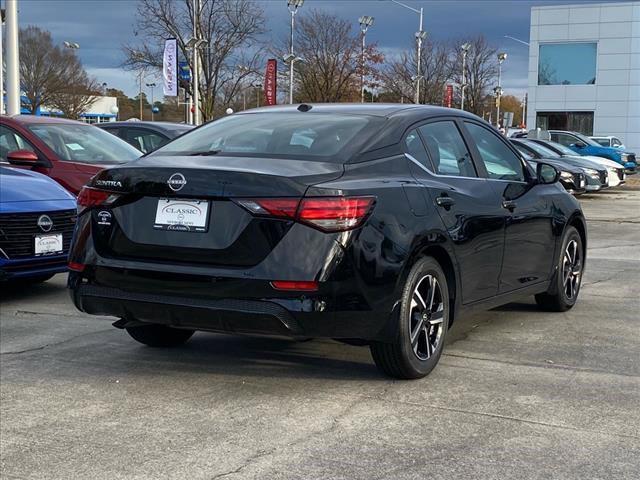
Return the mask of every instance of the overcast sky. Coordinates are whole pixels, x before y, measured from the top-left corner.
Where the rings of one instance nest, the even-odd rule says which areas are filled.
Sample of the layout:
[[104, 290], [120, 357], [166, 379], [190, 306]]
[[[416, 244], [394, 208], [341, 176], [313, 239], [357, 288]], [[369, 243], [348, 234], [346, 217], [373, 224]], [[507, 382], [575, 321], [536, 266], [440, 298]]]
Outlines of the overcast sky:
[[[100, 83], [105, 82], [111, 87], [122, 89], [130, 96], [138, 94], [134, 75], [119, 68], [123, 60], [122, 45], [135, 39], [133, 32], [136, 15], [137, 0], [19, 0], [19, 19], [21, 26], [32, 24], [50, 31], [56, 42], [71, 41], [81, 44], [79, 54], [88, 72], [96, 77]], [[591, 3], [596, 2], [576, 1], [504, 0], [483, 1], [477, 0], [421, 1], [403, 0], [414, 8], [424, 7], [424, 28], [434, 39], [443, 40], [469, 35], [483, 34], [497, 47], [509, 54], [503, 68], [503, 86], [507, 94], [523, 95], [527, 84], [528, 46], [503, 37], [508, 35], [528, 41], [529, 37], [530, 7], [536, 5]], [[418, 28], [418, 15], [389, 1], [379, 0], [306, 0], [301, 13], [314, 8], [326, 10], [353, 21], [355, 30], [359, 15], [375, 16], [375, 23], [367, 35], [367, 43], [376, 42], [384, 54], [391, 55], [413, 44], [413, 33]], [[268, 21], [269, 32], [266, 39], [285, 35], [289, 28], [289, 16], [285, 0], [260, 0]]]

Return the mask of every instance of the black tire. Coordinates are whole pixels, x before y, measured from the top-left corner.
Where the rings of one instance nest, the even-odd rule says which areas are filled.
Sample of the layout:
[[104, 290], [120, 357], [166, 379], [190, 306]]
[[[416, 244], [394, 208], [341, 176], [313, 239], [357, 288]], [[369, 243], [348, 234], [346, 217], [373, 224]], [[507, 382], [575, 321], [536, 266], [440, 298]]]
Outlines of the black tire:
[[186, 343], [195, 332], [190, 330], [174, 328], [163, 325], [149, 324], [151, 325], [138, 326], [126, 328], [128, 334], [137, 341], [151, 347], [175, 347]]
[[[553, 284], [549, 292], [536, 295], [535, 300], [540, 308], [548, 311], [563, 312], [572, 308], [575, 304], [579, 294], [583, 272], [585, 259], [583, 243], [581, 238], [576, 228], [572, 226], [568, 226], [565, 232], [560, 252], [556, 264], [556, 273], [553, 280]], [[571, 245], [575, 245], [577, 254], [577, 263], [567, 264], [572, 261], [569, 252], [573, 250]], [[570, 268], [570, 275], [567, 279], [567, 274]], [[573, 283], [568, 285], [567, 280]]]
[[[431, 257], [426, 257], [419, 260], [411, 269], [403, 290], [395, 340], [390, 343], [372, 342], [370, 348], [373, 359], [379, 369], [389, 376], [400, 379], [417, 379], [428, 375], [438, 362], [441, 355], [449, 323], [450, 310], [449, 305], [449, 292], [446, 276], [437, 261]], [[432, 287], [434, 291], [433, 299], [424, 299], [425, 293], [431, 294]], [[412, 331], [417, 332], [416, 341], [412, 342]], [[431, 279], [435, 279], [435, 289], [433, 284]], [[420, 294], [415, 297], [416, 290]], [[416, 301], [419, 296], [420, 302]]]

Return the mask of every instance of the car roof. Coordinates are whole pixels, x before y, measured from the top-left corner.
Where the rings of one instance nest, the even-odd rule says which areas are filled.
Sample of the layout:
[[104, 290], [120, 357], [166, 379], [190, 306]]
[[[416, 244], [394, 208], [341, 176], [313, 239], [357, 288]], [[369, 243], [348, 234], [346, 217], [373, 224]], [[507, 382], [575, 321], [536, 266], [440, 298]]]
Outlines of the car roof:
[[8, 118], [21, 124], [66, 124], [81, 125], [90, 126], [92, 125], [83, 122], [64, 118], [53, 117], [33, 115], [15, 115], [13, 116], [3, 116], [3, 118]]
[[310, 107], [305, 113], [328, 113], [362, 115], [378, 116], [383, 117], [390, 117], [401, 113], [405, 115], [414, 113], [416, 117], [425, 117], [451, 114], [467, 116], [471, 118], [477, 118], [474, 116], [461, 110], [429, 105], [415, 104], [373, 103], [306, 103], [302, 104], [282, 105], [264, 107], [241, 111], [236, 113], [237, 114], [299, 112], [301, 106], [306, 106]]
[[173, 130], [178, 129], [187, 129], [194, 128], [194, 126], [189, 124], [175, 122], [155, 121], [151, 122], [145, 121], [118, 121], [114, 122], [106, 122], [97, 125], [102, 126], [129, 126], [136, 127], [134, 126], [147, 127], [156, 127], [169, 129]]

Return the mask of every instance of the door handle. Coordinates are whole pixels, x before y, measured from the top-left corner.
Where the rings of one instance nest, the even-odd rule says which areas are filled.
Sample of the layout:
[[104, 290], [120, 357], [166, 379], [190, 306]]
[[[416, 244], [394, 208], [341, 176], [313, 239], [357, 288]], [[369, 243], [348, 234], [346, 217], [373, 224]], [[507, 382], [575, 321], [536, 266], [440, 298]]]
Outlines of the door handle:
[[511, 200], [503, 200], [502, 205], [503, 208], [507, 209], [512, 212], [517, 207], [517, 203], [515, 201]]
[[446, 209], [447, 210], [451, 208], [455, 203], [455, 202], [452, 197], [445, 196], [441, 196], [436, 198], [436, 204]]

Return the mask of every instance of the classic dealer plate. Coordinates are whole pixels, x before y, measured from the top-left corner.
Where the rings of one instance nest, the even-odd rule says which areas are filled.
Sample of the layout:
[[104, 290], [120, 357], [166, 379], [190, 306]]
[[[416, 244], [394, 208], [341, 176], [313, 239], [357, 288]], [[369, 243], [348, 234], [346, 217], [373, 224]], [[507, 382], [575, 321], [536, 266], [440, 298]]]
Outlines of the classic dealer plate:
[[45, 235], [41, 235], [35, 236], [35, 255], [44, 255], [48, 254], [61, 253], [63, 250], [63, 234], [47, 234]]
[[158, 200], [154, 226], [155, 229], [176, 231], [199, 232], [206, 232], [208, 227], [208, 222], [209, 202], [205, 200], [181, 199], [172, 199], [162, 198]]

